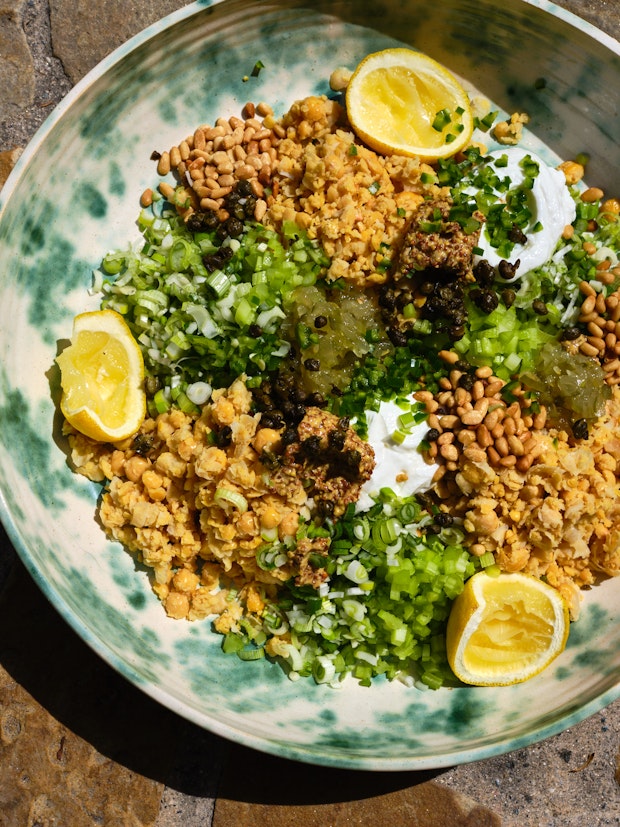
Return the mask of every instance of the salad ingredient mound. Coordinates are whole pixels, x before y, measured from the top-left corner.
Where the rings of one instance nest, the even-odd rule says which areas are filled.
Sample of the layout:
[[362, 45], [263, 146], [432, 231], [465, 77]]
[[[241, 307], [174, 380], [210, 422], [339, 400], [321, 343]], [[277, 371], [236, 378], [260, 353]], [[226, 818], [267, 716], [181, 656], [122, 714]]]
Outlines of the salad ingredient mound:
[[[522, 595], [508, 626], [518, 633], [546, 590], [578, 620], [582, 590], [620, 572], [620, 202], [580, 183], [585, 169], [574, 160], [553, 168], [518, 144], [529, 118], [516, 112], [489, 134], [494, 114], [482, 116], [468, 139], [470, 102], [441, 115], [441, 157], [378, 150], [355, 127], [346, 92], [356, 74], [338, 70], [330, 80], [333, 97], [313, 95], [294, 102], [280, 118], [264, 103], [198, 127], [175, 147], [153, 154], [161, 182], [142, 196], [138, 242], [106, 254], [93, 282], [105, 313], [122, 315], [144, 360], [147, 413], [124, 438], [90, 434], [66, 417], [74, 469], [104, 486], [98, 514], [108, 536], [122, 543], [148, 568], [154, 590], [170, 618], [212, 621], [226, 651], [248, 662], [267, 657], [280, 663], [292, 680], [303, 677], [336, 687], [349, 675], [366, 686], [379, 676], [434, 688], [459, 681], [502, 683], [525, 679], [532, 664], [492, 675], [478, 663], [465, 672], [460, 654], [450, 669], [446, 640], [448, 617], [465, 641], [471, 628], [453, 604], [465, 589], [465, 606], [477, 582], [488, 583], [483, 595]], [[538, 666], [558, 652], [559, 614], [540, 643]], [[474, 641], [498, 623], [476, 613]], [[491, 133], [497, 145], [489, 153], [483, 144]], [[414, 52], [407, 55], [420, 67], [427, 59]]]
[[358, 65], [346, 87], [346, 103], [348, 118], [355, 133], [372, 149], [385, 154], [395, 153], [431, 160], [454, 155], [470, 143], [474, 122], [468, 95], [456, 78], [443, 66], [422, 53], [403, 48], [391, 48], [369, 55]]
[[56, 360], [60, 368], [62, 392], [60, 407], [67, 422], [77, 430], [95, 440], [118, 441], [134, 435], [145, 417], [144, 367], [142, 353], [123, 317], [110, 309], [83, 313], [75, 317], [71, 342], [59, 355]]
[[567, 605], [557, 591], [538, 578], [518, 572], [505, 573], [493, 578], [483, 571], [472, 576], [454, 602], [447, 625], [447, 649], [450, 666], [462, 682], [482, 686], [508, 685], [525, 681], [541, 672], [564, 650], [569, 633], [569, 614]]

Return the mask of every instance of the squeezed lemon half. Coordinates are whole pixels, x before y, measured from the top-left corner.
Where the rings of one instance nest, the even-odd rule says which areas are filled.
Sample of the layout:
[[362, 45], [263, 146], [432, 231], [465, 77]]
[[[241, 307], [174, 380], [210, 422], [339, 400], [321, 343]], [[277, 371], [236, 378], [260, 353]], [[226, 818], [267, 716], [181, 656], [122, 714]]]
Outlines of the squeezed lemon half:
[[111, 309], [78, 314], [74, 319], [71, 343], [55, 359], [60, 368], [62, 393], [60, 407], [66, 419], [75, 429], [97, 441], [115, 442], [129, 437], [137, 431], [145, 417], [146, 401], [143, 387], [144, 365], [140, 349], [122, 316]]
[[422, 53], [404, 48], [392, 48], [368, 55], [356, 68], [346, 88], [346, 109], [351, 126], [360, 139], [373, 149], [384, 154], [398, 154], [417, 157], [429, 161], [451, 156], [468, 145], [473, 131], [474, 121], [468, 94], [455, 77], [441, 64]]
[[467, 581], [463, 591], [454, 601], [448, 621], [446, 641], [448, 661], [455, 675], [465, 683], [482, 686], [497, 686], [515, 684], [529, 679], [542, 671], [564, 650], [569, 632], [569, 615], [567, 605], [558, 591], [533, 576], [521, 573], [502, 573], [494, 577], [481, 570]]

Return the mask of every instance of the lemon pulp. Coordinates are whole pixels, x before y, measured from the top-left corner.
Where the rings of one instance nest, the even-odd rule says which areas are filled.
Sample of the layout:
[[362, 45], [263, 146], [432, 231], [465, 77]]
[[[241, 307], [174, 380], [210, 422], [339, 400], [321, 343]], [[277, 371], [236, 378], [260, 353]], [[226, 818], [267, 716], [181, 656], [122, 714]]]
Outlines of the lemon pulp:
[[558, 591], [531, 575], [520, 573], [503, 573], [493, 577], [482, 570], [468, 580], [463, 591], [454, 601], [448, 621], [446, 640], [448, 661], [455, 675], [463, 682], [483, 686], [509, 685], [527, 680], [540, 672], [565, 649], [569, 628], [568, 607]]
[[425, 54], [404, 48], [394, 48], [371, 54], [361, 61], [351, 77], [346, 90], [346, 105], [348, 117], [353, 130], [369, 147], [385, 154], [397, 153], [432, 160], [453, 155], [468, 144], [473, 130], [473, 117], [468, 95], [457, 79], [444, 67]]
[[127, 388], [124, 380], [130, 373], [129, 362], [125, 348], [115, 339], [107, 333], [99, 331], [83, 331], [78, 334], [75, 349], [66, 354], [66, 358], [62, 363], [64, 368], [74, 374], [73, 381], [69, 382], [68, 402], [70, 407], [75, 409], [87, 406], [100, 417], [104, 414], [107, 424], [112, 428], [118, 428], [123, 422], [125, 414], [125, 402], [127, 395]]
[[493, 593], [487, 596], [481, 622], [471, 636], [463, 654], [463, 665], [472, 673], [488, 671], [501, 673], [508, 664], [515, 671], [526, 669], [547, 650], [554, 631], [554, 612], [548, 599], [537, 592], [528, 595], [527, 602], [513, 595], [514, 585], [499, 580]]
[[368, 73], [361, 81], [360, 94], [362, 98], [361, 109], [365, 121], [376, 118], [375, 132], [378, 139], [391, 146], [411, 145], [433, 149], [442, 147], [446, 142], [447, 134], [457, 135], [458, 126], [462, 121], [461, 115], [455, 111], [450, 116], [450, 124], [446, 130], [434, 128], [433, 124], [446, 103], [442, 88], [432, 76], [416, 74], [406, 67], [378, 68]]
[[124, 439], [136, 432], [145, 416], [146, 404], [143, 387], [144, 367], [141, 352], [122, 316], [110, 310], [79, 314], [75, 317], [71, 344], [60, 353], [56, 360], [61, 372], [62, 395], [60, 405], [66, 420], [77, 430], [98, 441], [111, 441]]

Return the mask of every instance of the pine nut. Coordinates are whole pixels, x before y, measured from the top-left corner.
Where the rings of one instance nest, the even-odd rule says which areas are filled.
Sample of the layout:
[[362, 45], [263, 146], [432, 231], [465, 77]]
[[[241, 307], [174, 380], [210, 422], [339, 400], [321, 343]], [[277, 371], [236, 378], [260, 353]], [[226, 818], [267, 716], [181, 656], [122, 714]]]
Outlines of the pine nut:
[[483, 413], [481, 411], [473, 410], [471, 411], [467, 411], [461, 418], [462, 423], [465, 425], [480, 425], [484, 417]]
[[170, 200], [174, 198], [175, 192], [174, 188], [166, 182], [161, 182], [158, 186], [159, 191], [163, 197]]
[[477, 441], [484, 449], [493, 444], [493, 439], [490, 434], [486, 425], [482, 424], [477, 427], [476, 434]]
[[583, 342], [579, 345], [579, 349], [583, 354], [585, 356], [598, 356], [598, 348], [595, 347], [588, 342]]
[[164, 151], [161, 155], [158, 162], [157, 167], [157, 174], [160, 176], [164, 176], [168, 174], [171, 170], [170, 161], [170, 155], [168, 151]]
[[476, 434], [474, 431], [464, 428], [456, 432], [456, 439], [466, 448], [472, 445], [476, 442]]
[[521, 441], [517, 436], [513, 435], [509, 435], [507, 439], [510, 450], [515, 457], [519, 457], [524, 455], [524, 450], [523, 445]]
[[588, 297], [592, 296], [596, 297], [596, 292], [589, 282], [582, 280], [579, 285], [579, 288], [582, 293]]
[[499, 454], [503, 457], [507, 456], [509, 453], [509, 447], [507, 439], [503, 436], [495, 439], [494, 447]]
[[442, 360], [448, 364], [455, 364], [459, 360], [459, 356], [456, 352], [452, 351], [444, 350], [440, 350], [438, 355]]
[[500, 461], [501, 457], [497, 451], [493, 446], [489, 446], [487, 450], [487, 455], [488, 459], [492, 465], [498, 465]]
[[529, 470], [533, 462], [534, 458], [531, 454], [526, 454], [518, 459], [516, 463], [516, 467], [520, 472], [525, 473]]
[[449, 461], [454, 461], [458, 460], [459, 455], [458, 450], [455, 445], [450, 444], [442, 445], [439, 450], [440, 455], [445, 459]]
[[590, 187], [580, 194], [581, 200], [585, 203], [592, 203], [599, 200], [604, 197], [604, 191], [597, 187]]
[[265, 200], [259, 198], [256, 203], [254, 213], [254, 217], [256, 221], [260, 222], [263, 218], [267, 210], [267, 204]]
[[500, 459], [499, 464], [505, 467], [512, 467], [516, 465], [517, 461], [517, 457], [509, 454], [509, 455], [505, 456]]

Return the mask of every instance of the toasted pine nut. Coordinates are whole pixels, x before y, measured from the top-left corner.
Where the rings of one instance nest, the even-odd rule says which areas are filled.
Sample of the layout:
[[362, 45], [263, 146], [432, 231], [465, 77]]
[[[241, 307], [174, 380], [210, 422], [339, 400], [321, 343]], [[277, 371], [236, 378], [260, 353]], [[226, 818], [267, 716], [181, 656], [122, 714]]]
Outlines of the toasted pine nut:
[[593, 289], [591, 294], [590, 293], [582, 304], [580, 310], [582, 315], [586, 316], [590, 314], [594, 310], [596, 302], [596, 294]]
[[455, 364], [459, 359], [459, 355], [454, 351], [444, 350], [440, 350], [438, 355], [442, 360], [448, 364]]
[[579, 288], [582, 293], [587, 296], [594, 295], [595, 297], [596, 292], [587, 280], [582, 280], [579, 285]]
[[161, 155], [158, 161], [157, 167], [157, 171], [158, 175], [163, 176], [167, 175], [171, 171], [170, 159], [170, 155], [168, 151], [164, 151]]
[[580, 198], [585, 203], [591, 203], [601, 199], [604, 195], [604, 191], [597, 187], [590, 187], [583, 192], [582, 191]]
[[473, 410], [471, 411], [467, 411], [461, 418], [462, 423], [465, 425], [480, 425], [484, 417], [483, 413], [481, 411]]

